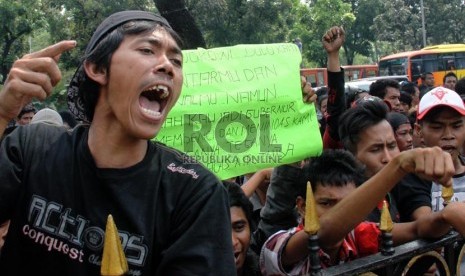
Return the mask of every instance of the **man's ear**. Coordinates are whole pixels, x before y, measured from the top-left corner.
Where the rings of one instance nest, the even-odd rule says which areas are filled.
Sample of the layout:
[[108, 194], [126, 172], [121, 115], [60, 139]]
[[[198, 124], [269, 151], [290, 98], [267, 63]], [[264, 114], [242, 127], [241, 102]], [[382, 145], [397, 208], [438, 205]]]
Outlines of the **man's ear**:
[[415, 131], [419, 136], [423, 138], [422, 129], [422, 127], [420, 123], [416, 122], [414, 126], [415, 127]]
[[107, 73], [106, 69], [100, 68], [94, 63], [88, 62], [84, 62], [83, 66], [87, 76], [91, 79], [100, 84], [101, 85], [105, 85], [107, 82]]
[[305, 209], [306, 205], [305, 199], [302, 198], [304, 197], [298, 196], [297, 196], [296, 200], [296, 204], [297, 210], [300, 216], [304, 217], [305, 213]]

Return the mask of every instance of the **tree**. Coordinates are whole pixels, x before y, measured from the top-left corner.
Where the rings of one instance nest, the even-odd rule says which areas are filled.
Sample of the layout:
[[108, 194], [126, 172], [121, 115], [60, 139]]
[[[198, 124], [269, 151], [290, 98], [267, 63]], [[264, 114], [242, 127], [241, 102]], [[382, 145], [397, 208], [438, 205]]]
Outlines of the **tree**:
[[[381, 55], [385, 55], [406, 50], [419, 49], [423, 47], [421, 20], [421, 10], [419, 1], [411, 0], [395, 0], [384, 2], [382, 8], [383, 12], [374, 18], [374, 24], [371, 29], [376, 35], [377, 45], [381, 52]], [[461, 29], [465, 22], [465, 13], [463, 1], [459, 0], [424, 0], [424, 7], [427, 41], [427, 45], [431, 45], [455, 43], [464, 43], [465, 37]]]
[[69, 56], [64, 56], [63, 59], [66, 68], [76, 67], [84, 53], [88, 42], [97, 26], [108, 16], [113, 13], [118, 11], [135, 9], [142, 10], [155, 11], [154, 3], [150, 0], [123, 0], [119, 1], [107, 0], [43, 0], [47, 2], [48, 26], [53, 41], [58, 41], [64, 39], [74, 39], [78, 41], [77, 49], [69, 53]]
[[425, 16], [427, 40], [427, 45], [433, 45], [447, 43], [463, 43], [465, 38], [463, 31], [463, 27], [465, 23], [465, 7], [462, 0], [424, 0], [425, 12]]
[[351, 12], [355, 15], [355, 20], [353, 24], [348, 26], [344, 26], [346, 33], [346, 40], [343, 46], [348, 65], [352, 65], [354, 62], [355, 55], [358, 54], [365, 56], [370, 56], [370, 52], [372, 48], [371, 44], [375, 41], [375, 34], [369, 29], [373, 24], [373, 20], [377, 15], [381, 13], [382, 1], [380, 0], [350, 0], [345, 1], [351, 5]]
[[326, 54], [321, 45], [321, 39], [324, 33], [332, 26], [344, 26], [345, 29], [351, 29], [356, 17], [351, 11], [351, 5], [340, 0], [318, 0], [311, 4], [310, 7], [311, 24], [309, 28], [309, 31], [311, 38], [308, 49], [305, 53], [308, 59], [316, 61], [320, 67], [326, 67]]
[[421, 48], [422, 43], [421, 22], [420, 15], [417, 13], [418, 9], [416, 6], [408, 6], [404, 0], [394, 0], [392, 1], [385, 1], [383, 5], [383, 12], [374, 18], [374, 25], [370, 28], [376, 35], [376, 40], [386, 42], [388, 42], [384, 44], [386, 47], [381, 55], [389, 54], [394, 52], [403, 51]]
[[180, 36], [183, 40], [185, 49], [194, 49], [200, 47], [206, 48], [206, 44], [203, 36], [200, 30], [196, 24], [195, 19], [186, 7], [186, 5], [183, 0], [154, 0], [154, 1], [159, 12], [165, 17], [172, 27]]
[[208, 47], [228, 46], [247, 43], [265, 43], [284, 42], [289, 41], [289, 34], [293, 25], [297, 20], [295, 15], [296, 7], [300, 4], [299, 0], [220, 0], [216, 1], [196, 0], [190, 0], [185, 3], [196, 19], [204, 35]]
[[0, 58], [0, 72], [1, 76], [0, 83], [3, 84], [14, 60], [23, 55], [25, 51], [26, 46], [25, 42], [28, 35], [32, 33], [33, 30], [41, 27], [44, 25], [43, 16], [39, 1], [31, 0], [20, 0], [16, 1], [0, 0], [0, 18], [2, 19], [0, 25], [0, 45], [1, 49]]

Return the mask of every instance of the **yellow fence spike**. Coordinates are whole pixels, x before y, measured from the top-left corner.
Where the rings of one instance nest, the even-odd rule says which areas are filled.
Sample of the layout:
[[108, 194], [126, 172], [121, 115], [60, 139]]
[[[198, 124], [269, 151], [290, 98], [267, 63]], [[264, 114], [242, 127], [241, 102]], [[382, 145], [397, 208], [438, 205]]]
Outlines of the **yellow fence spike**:
[[454, 193], [454, 191], [452, 186], [448, 187], [442, 187], [442, 193], [441, 195], [444, 201], [444, 205], [446, 205], [450, 202], [452, 197]]
[[123, 251], [120, 238], [118, 232], [117, 228], [113, 219], [112, 215], [108, 215], [106, 226], [105, 235], [103, 254], [101, 265], [101, 276], [118, 276], [125, 275], [128, 271], [128, 265], [127, 260]]
[[312, 235], [316, 234], [319, 230], [320, 228], [319, 220], [316, 209], [316, 205], [312, 190], [311, 183], [307, 182], [306, 204], [305, 212], [304, 231], [308, 234]]
[[388, 205], [386, 201], [383, 201], [383, 205], [381, 214], [380, 223], [379, 229], [384, 232], [388, 232], [389, 233], [392, 231], [393, 227], [393, 223], [389, 210]]

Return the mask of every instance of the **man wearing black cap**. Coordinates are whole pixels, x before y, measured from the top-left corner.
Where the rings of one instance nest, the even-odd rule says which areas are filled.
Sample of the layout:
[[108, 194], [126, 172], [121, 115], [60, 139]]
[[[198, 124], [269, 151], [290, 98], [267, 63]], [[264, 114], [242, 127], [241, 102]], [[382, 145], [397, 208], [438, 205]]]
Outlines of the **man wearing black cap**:
[[[159, 131], [168, 113], [180, 95], [183, 78], [182, 73], [183, 60], [179, 39], [164, 18], [147, 12], [137, 11], [126, 11], [110, 15], [96, 30], [87, 47], [83, 63], [78, 68], [69, 86], [68, 99], [70, 110], [80, 119], [88, 123], [69, 131], [40, 124], [19, 128], [3, 140], [0, 149], [0, 225], [10, 219], [10, 227], [0, 260], [1, 275], [99, 275], [107, 216], [111, 214], [114, 218], [129, 267], [128, 275], [232, 275], [236, 273], [232, 251], [230, 220], [226, 193], [216, 177], [198, 163], [185, 163], [180, 152], [150, 141]], [[0, 94], [0, 135], [4, 130], [8, 121], [17, 116], [24, 104], [32, 98], [45, 99], [62, 77], [56, 62], [61, 54], [75, 47], [75, 41], [63, 41], [38, 52], [27, 55], [15, 62]]]

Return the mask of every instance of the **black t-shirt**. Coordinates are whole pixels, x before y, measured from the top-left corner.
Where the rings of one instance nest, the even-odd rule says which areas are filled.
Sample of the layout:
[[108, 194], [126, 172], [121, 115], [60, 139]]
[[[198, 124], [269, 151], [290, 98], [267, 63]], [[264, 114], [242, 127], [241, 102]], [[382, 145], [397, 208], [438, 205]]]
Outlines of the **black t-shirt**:
[[[393, 222], [399, 222], [400, 217], [396, 202], [390, 193], [389, 193], [385, 196], [384, 200], [388, 203], [388, 208], [391, 218]], [[383, 205], [382, 201], [378, 203], [378, 206], [373, 209], [371, 213], [367, 216], [366, 221], [377, 223], [379, 223], [381, 219], [381, 213]]]
[[414, 174], [408, 174], [392, 189], [391, 193], [395, 200], [396, 201], [400, 216], [400, 222], [407, 222], [412, 221], [411, 214], [418, 208], [423, 206], [427, 206], [431, 208], [431, 182], [423, 179]]
[[232, 251], [230, 215], [226, 192], [217, 178], [202, 166], [186, 158], [179, 152], [158, 143], [149, 142], [146, 157], [136, 165], [122, 169], [97, 169], [87, 144], [88, 127], [78, 127], [71, 132], [62, 128], [38, 124], [19, 128], [4, 139], [0, 149], [0, 223], [11, 218], [10, 229], [0, 259], [0, 270], [2, 275], [99, 275], [106, 221], [109, 214], [113, 215], [128, 262], [131, 275], [232, 275], [236, 273]]

